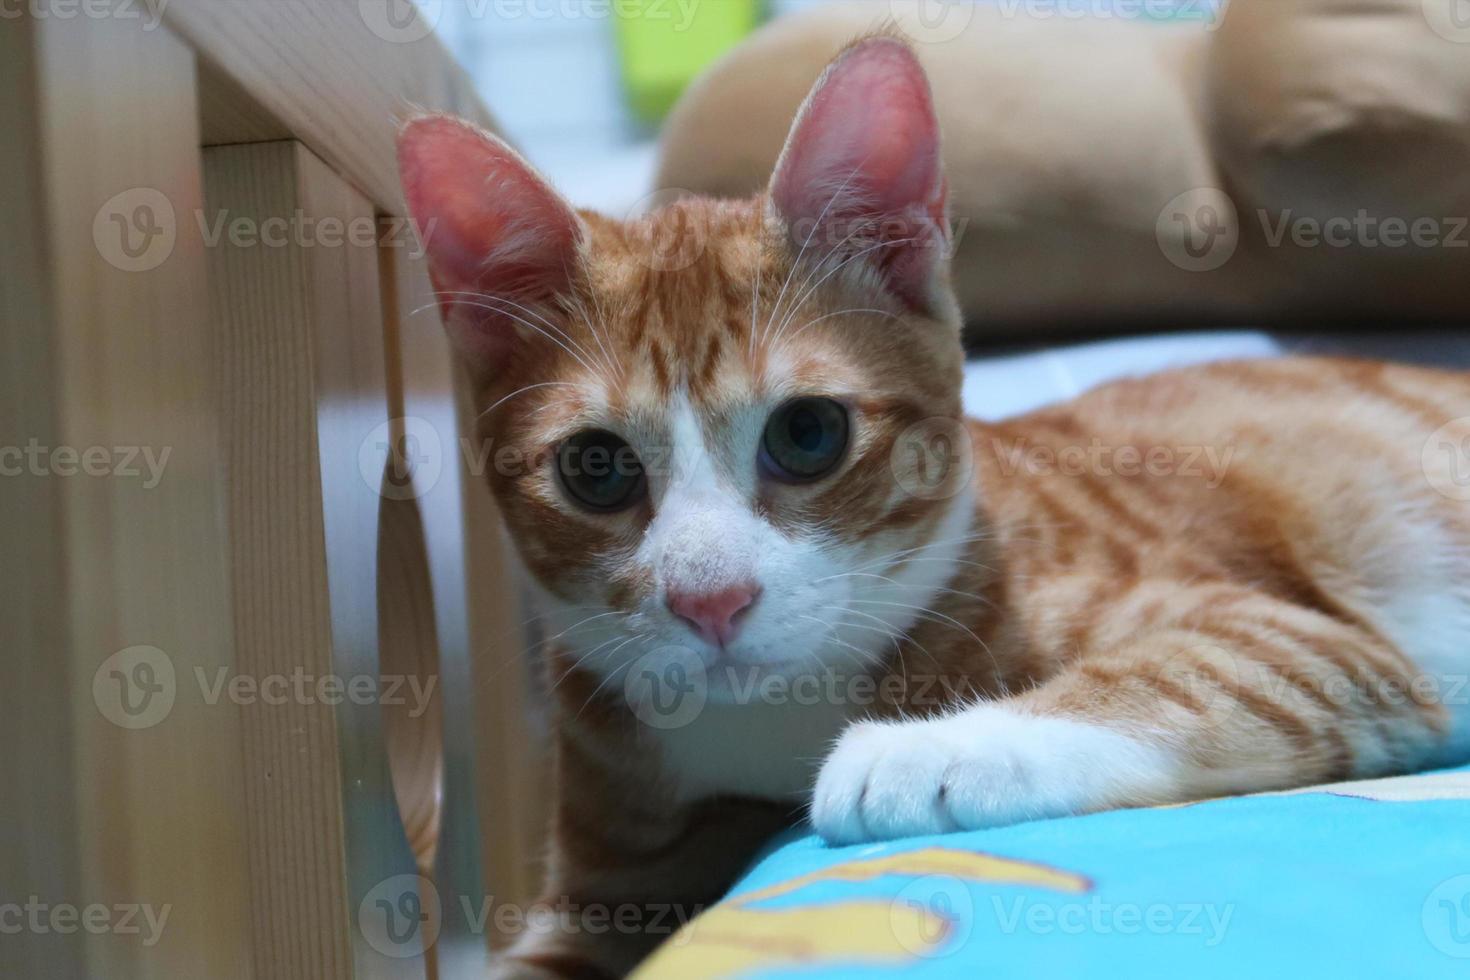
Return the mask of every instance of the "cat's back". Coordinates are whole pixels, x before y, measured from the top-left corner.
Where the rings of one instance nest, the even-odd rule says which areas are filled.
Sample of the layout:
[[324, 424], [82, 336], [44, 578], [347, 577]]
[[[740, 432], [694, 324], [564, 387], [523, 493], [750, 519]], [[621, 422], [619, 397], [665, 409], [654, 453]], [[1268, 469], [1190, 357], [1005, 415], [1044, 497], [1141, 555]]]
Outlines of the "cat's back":
[[1079, 398], [1071, 408], [1080, 425], [1104, 441], [1135, 442], [1161, 460], [1181, 458], [1200, 450], [1219, 462], [1202, 490], [1249, 500], [1253, 491], [1269, 499], [1258, 504], [1312, 512], [1334, 525], [1353, 524], [1363, 510], [1406, 509], [1438, 514], [1442, 520], [1469, 522], [1470, 472], [1462, 472], [1470, 458], [1470, 372], [1441, 370], [1362, 360], [1327, 358], [1285, 358], [1204, 365], [1106, 385]]
[[1176, 478], [1184, 475], [1168, 467], [1201, 450], [1210, 450], [1224, 471], [1210, 474], [1205, 489], [1242, 489], [1252, 479], [1306, 492], [1362, 483], [1395, 486], [1400, 498], [1470, 498], [1470, 466], [1470, 443], [1470, 373], [1363, 360], [1303, 357], [1212, 363], [1107, 383], [1063, 404], [1023, 416], [997, 428], [1018, 440], [1050, 447], [1059, 454], [1079, 443], [1089, 450], [1090, 476], [1128, 476], [1134, 450], [1143, 457], [1140, 475]]
[[1157, 433], [1227, 434], [1261, 424], [1288, 438], [1295, 426], [1332, 424], [1340, 428], [1363, 428], [1393, 438], [1406, 429], [1427, 435], [1447, 422], [1470, 414], [1470, 371], [1449, 370], [1350, 358], [1291, 357], [1215, 362], [1106, 383], [1061, 406], [1045, 409], [1016, 421], [1023, 422], [1069, 414], [1142, 434]]
[[1151, 515], [1161, 529], [1204, 531], [1208, 524], [1228, 534], [1245, 533], [1236, 521], [1258, 528], [1269, 523], [1297, 541], [1363, 546], [1372, 528], [1430, 524], [1470, 550], [1470, 373], [1338, 358], [1285, 358], [1208, 364], [1108, 383], [1067, 403], [1024, 416], [987, 431], [992, 486], [1009, 484], [1020, 494], [1108, 495]]
[[1270, 408], [1284, 400], [1310, 399], [1318, 406], [1388, 408], [1410, 413], [1425, 411], [1437, 415], [1456, 400], [1463, 407], [1470, 398], [1470, 372], [1348, 357], [1301, 356], [1211, 362], [1103, 384], [1078, 399], [1121, 408], [1131, 408], [1131, 397], [1150, 397], [1149, 391], [1172, 394], [1182, 406], [1189, 403], [1191, 394], [1206, 396], [1266, 396], [1272, 401], [1259, 407]]
[[[1063, 527], [1065, 532], [1042, 533], [1036, 566], [1061, 578], [1086, 565], [1112, 575], [1189, 582], [1218, 577], [1290, 598], [1307, 586], [1377, 627], [1428, 672], [1444, 676], [1470, 665], [1470, 373], [1325, 357], [1208, 364], [1110, 383], [1066, 403], [976, 432], [994, 451], [980, 454], [982, 491], [1003, 523]], [[1029, 457], [1004, 454], [1017, 444], [1029, 447]]]

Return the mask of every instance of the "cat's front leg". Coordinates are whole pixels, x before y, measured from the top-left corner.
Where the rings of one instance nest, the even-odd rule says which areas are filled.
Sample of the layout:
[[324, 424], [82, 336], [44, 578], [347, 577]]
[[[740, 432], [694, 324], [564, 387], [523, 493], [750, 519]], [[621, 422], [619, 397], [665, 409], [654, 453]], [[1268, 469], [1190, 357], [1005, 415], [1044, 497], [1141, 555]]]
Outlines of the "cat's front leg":
[[972, 707], [936, 719], [858, 723], [845, 733], [819, 773], [811, 814], [817, 831], [832, 844], [845, 844], [996, 826], [1099, 809], [1131, 802], [1168, 799], [1174, 793], [1176, 762], [1170, 749], [1087, 721], [1033, 714], [1005, 701]]
[[766, 836], [750, 833], [750, 828], [713, 821], [672, 838], [664, 850], [647, 850], [625, 847], [596, 855], [586, 850], [587, 841], [571, 843], [562, 838], [553, 843], [550, 861], [554, 869], [541, 898], [526, 910], [525, 921], [513, 943], [493, 958], [489, 980], [616, 980], [629, 974], [662, 943], [669, 941], [706, 907], [718, 901]]
[[812, 822], [823, 837], [836, 845], [997, 826], [1033, 819], [1282, 788], [1402, 771], [1428, 763], [1448, 734], [1444, 707], [1416, 693], [1414, 666], [1399, 652], [1368, 631], [1321, 613], [1242, 590], [1215, 596], [1184, 624], [1157, 628], [1109, 648], [1089, 652], [1026, 695], [964, 708], [930, 720], [857, 723], [844, 734], [820, 771], [812, 803]]
[[670, 806], [653, 785], [630, 781], [621, 785], [598, 762], [567, 753], [563, 737], [560, 796], [548, 857], [548, 878], [540, 899], [521, 916], [522, 927], [509, 948], [495, 957], [490, 980], [613, 980], [624, 976], [707, 907], [718, 901], [762, 845], [791, 821], [791, 806], [741, 798], [713, 798]]

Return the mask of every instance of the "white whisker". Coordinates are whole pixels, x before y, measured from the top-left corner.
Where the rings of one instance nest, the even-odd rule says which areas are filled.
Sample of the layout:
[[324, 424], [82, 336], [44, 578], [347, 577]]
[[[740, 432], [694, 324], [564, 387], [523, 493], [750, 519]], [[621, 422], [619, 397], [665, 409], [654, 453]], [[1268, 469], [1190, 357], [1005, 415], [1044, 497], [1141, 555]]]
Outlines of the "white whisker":
[[[520, 316], [503, 309], [479, 301], [457, 300], [457, 304], [486, 310], [506, 316], [551, 341], [577, 361], [583, 368], [594, 374], [599, 373], [586, 358], [592, 356], [568, 337], [566, 342]], [[558, 331], [565, 338], [565, 332]]]
[[772, 343], [779, 341], [795, 314], [795, 310], [825, 282], [842, 269], [852, 262], [880, 248], [895, 247], [916, 242], [916, 237], [880, 242], [862, 249], [845, 259], [810, 287], [798, 298], [794, 302], [792, 311], [779, 329]]
[[521, 394], [534, 390], [552, 387], [568, 387], [579, 388], [595, 392], [597, 390], [592, 386], [574, 382], [544, 382], [525, 386], [510, 393], [498, 400], [483, 412], [477, 416], [476, 421], [482, 420], [504, 403]]
[[834, 192], [814, 223], [792, 263], [773, 307], [771, 316], [768, 320], [763, 332], [768, 332], [771, 324], [780, 311], [781, 305], [791, 281], [803, 258], [811, 242], [829, 211], [867, 161], [864, 159], [858, 163]]
[[[586, 709], [597, 697], [600, 692], [621, 672], [619, 670], [609, 671], [605, 678], [601, 681], [589, 696], [578, 711], [573, 720], [577, 720]], [[634, 641], [648, 639], [644, 634], [635, 634], [626, 639], [625, 641], [603, 655], [603, 660], [609, 660], [615, 654], [629, 643]]]
[[895, 320], [900, 319], [897, 315], [887, 311], [872, 309], [859, 309], [855, 308], [836, 311], [815, 318], [809, 321], [792, 333], [790, 338], [793, 342], [807, 329], [826, 320], [842, 316], [858, 314], [870, 314], [879, 315]]

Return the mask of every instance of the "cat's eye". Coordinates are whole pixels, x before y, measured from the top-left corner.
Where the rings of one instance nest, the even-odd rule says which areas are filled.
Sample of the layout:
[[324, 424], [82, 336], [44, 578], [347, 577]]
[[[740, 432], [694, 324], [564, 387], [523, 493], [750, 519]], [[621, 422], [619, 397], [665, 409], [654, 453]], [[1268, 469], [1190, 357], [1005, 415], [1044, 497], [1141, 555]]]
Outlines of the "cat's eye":
[[833, 471], [843, 459], [849, 441], [849, 421], [847, 409], [840, 403], [827, 398], [806, 397], [787, 402], [776, 410], [768, 420], [762, 442], [762, 462], [772, 476], [790, 481], [808, 481], [817, 479]]
[[622, 510], [636, 503], [646, 491], [646, 478], [641, 462], [635, 450], [622, 438], [606, 430], [588, 429], [573, 435], [561, 444], [557, 453], [558, 473], [565, 490], [577, 503], [590, 510], [605, 512]]

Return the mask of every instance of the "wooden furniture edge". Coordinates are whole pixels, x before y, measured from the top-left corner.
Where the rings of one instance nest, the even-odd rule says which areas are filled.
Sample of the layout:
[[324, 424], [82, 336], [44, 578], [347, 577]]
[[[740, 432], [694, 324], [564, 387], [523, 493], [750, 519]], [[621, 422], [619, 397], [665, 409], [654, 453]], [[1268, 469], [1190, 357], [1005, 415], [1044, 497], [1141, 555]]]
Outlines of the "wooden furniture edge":
[[394, 21], [390, 15], [401, 0], [268, 0], [259, 3], [230, 0], [172, 0], [161, 8], [162, 23], [188, 41], [199, 59], [205, 145], [293, 138], [302, 142], [386, 214], [404, 215], [395, 162], [394, 139], [401, 122], [421, 110], [457, 114], [493, 131], [496, 123], [478, 98], [469, 77], [444, 48], [422, 11], [414, 10], [411, 21]]

